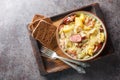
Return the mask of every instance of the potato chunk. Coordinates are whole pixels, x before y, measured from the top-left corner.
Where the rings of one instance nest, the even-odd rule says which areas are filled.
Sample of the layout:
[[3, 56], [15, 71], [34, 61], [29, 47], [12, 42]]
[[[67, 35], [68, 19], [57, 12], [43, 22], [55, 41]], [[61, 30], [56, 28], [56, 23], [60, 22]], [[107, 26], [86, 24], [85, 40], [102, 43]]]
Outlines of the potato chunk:
[[69, 25], [64, 25], [63, 31], [66, 33], [67, 32], [72, 31], [74, 27]]
[[75, 20], [75, 26], [80, 26], [82, 29], [84, 25], [83, 24], [82, 19], [81, 21], [80, 17], [76, 17]]
[[86, 15], [82, 14], [81, 13], [80, 18], [84, 23], [85, 19], [85, 16]]

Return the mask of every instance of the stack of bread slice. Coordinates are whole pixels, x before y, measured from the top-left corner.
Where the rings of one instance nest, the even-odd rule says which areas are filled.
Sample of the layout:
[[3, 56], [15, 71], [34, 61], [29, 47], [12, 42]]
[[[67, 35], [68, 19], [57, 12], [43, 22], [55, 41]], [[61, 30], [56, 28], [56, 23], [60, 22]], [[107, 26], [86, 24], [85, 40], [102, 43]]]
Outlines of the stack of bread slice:
[[31, 22], [28, 27], [29, 31], [30, 30], [32, 37], [33, 37], [37, 40], [44, 46], [50, 49], [55, 50], [53, 49], [57, 47], [57, 43], [55, 34], [56, 30], [57, 27], [53, 25], [51, 19], [41, 15], [39, 15], [38, 14], [34, 16]]

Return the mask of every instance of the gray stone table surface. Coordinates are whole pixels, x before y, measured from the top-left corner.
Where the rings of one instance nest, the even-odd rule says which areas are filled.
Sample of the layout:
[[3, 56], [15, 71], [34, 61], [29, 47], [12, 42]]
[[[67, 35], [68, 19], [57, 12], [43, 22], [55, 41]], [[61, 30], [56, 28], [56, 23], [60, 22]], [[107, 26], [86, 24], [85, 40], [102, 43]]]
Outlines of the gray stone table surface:
[[[120, 0], [0, 0], [0, 80], [120, 80]], [[86, 69], [87, 73], [88, 74], [83, 75], [79, 74], [75, 71], [71, 69], [57, 73], [52, 74], [47, 76], [41, 76], [39, 72], [38, 68], [33, 52], [32, 47], [30, 43], [29, 37], [27, 32], [26, 25], [27, 24], [31, 21], [32, 17], [36, 14], [42, 14], [49, 17], [63, 12], [75, 9], [88, 4], [95, 3], [93, 2], [98, 2], [104, 14], [106, 23], [107, 23], [108, 29], [109, 34], [112, 40], [115, 50], [114, 54], [96, 61], [92, 64], [90, 68]]]

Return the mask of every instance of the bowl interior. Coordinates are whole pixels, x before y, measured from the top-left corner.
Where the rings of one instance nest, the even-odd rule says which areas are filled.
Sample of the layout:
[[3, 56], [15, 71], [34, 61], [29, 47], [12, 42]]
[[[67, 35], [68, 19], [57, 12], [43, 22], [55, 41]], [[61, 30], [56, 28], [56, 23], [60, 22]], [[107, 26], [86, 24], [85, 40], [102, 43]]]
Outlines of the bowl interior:
[[[102, 51], [104, 48], [106, 44], [107, 38], [107, 33], [104, 23], [99, 19], [101, 18], [99, 18], [95, 15], [92, 13], [85, 11], [76, 11], [78, 12], [74, 12], [70, 14], [69, 14], [62, 19], [64, 20], [66, 18], [72, 15], [76, 14], [80, 14], [81, 13], [89, 15], [93, 17], [98, 20], [101, 24], [103, 28], [105, 37], [105, 39], [100, 50], [95, 54], [92, 56], [86, 59], [77, 59], [72, 57], [64, 51], [63, 50], [60, 46], [59, 43], [60, 43], [59, 40], [59, 32], [58, 34], [60, 27], [60, 26], [57, 27], [56, 34], [57, 42], [59, 46], [59, 47], [63, 52], [65, 54], [69, 57], [75, 60], [82, 61], [86, 61], [91, 60], [98, 56]], [[60, 25], [63, 24], [63, 21], [60, 23]]]

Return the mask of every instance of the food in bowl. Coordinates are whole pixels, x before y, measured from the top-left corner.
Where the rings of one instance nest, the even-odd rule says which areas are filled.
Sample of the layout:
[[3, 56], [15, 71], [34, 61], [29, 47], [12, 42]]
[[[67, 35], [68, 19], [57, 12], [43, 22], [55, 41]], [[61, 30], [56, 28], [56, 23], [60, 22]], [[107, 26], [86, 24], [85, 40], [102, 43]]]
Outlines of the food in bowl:
[[57, 30], [57, 39], [60, 49], [67, 55], [72, 58], [76, 60], [80, 60], [82, 61], [89, 60], [97, 56], [103, 49], [106, 43], [107, 36], [105, 27], [102, 21], [97, 17], [93, 14], [85, 11], [77, 11], [79, 12], [75, 12], [65, 17], [60, 25]]

